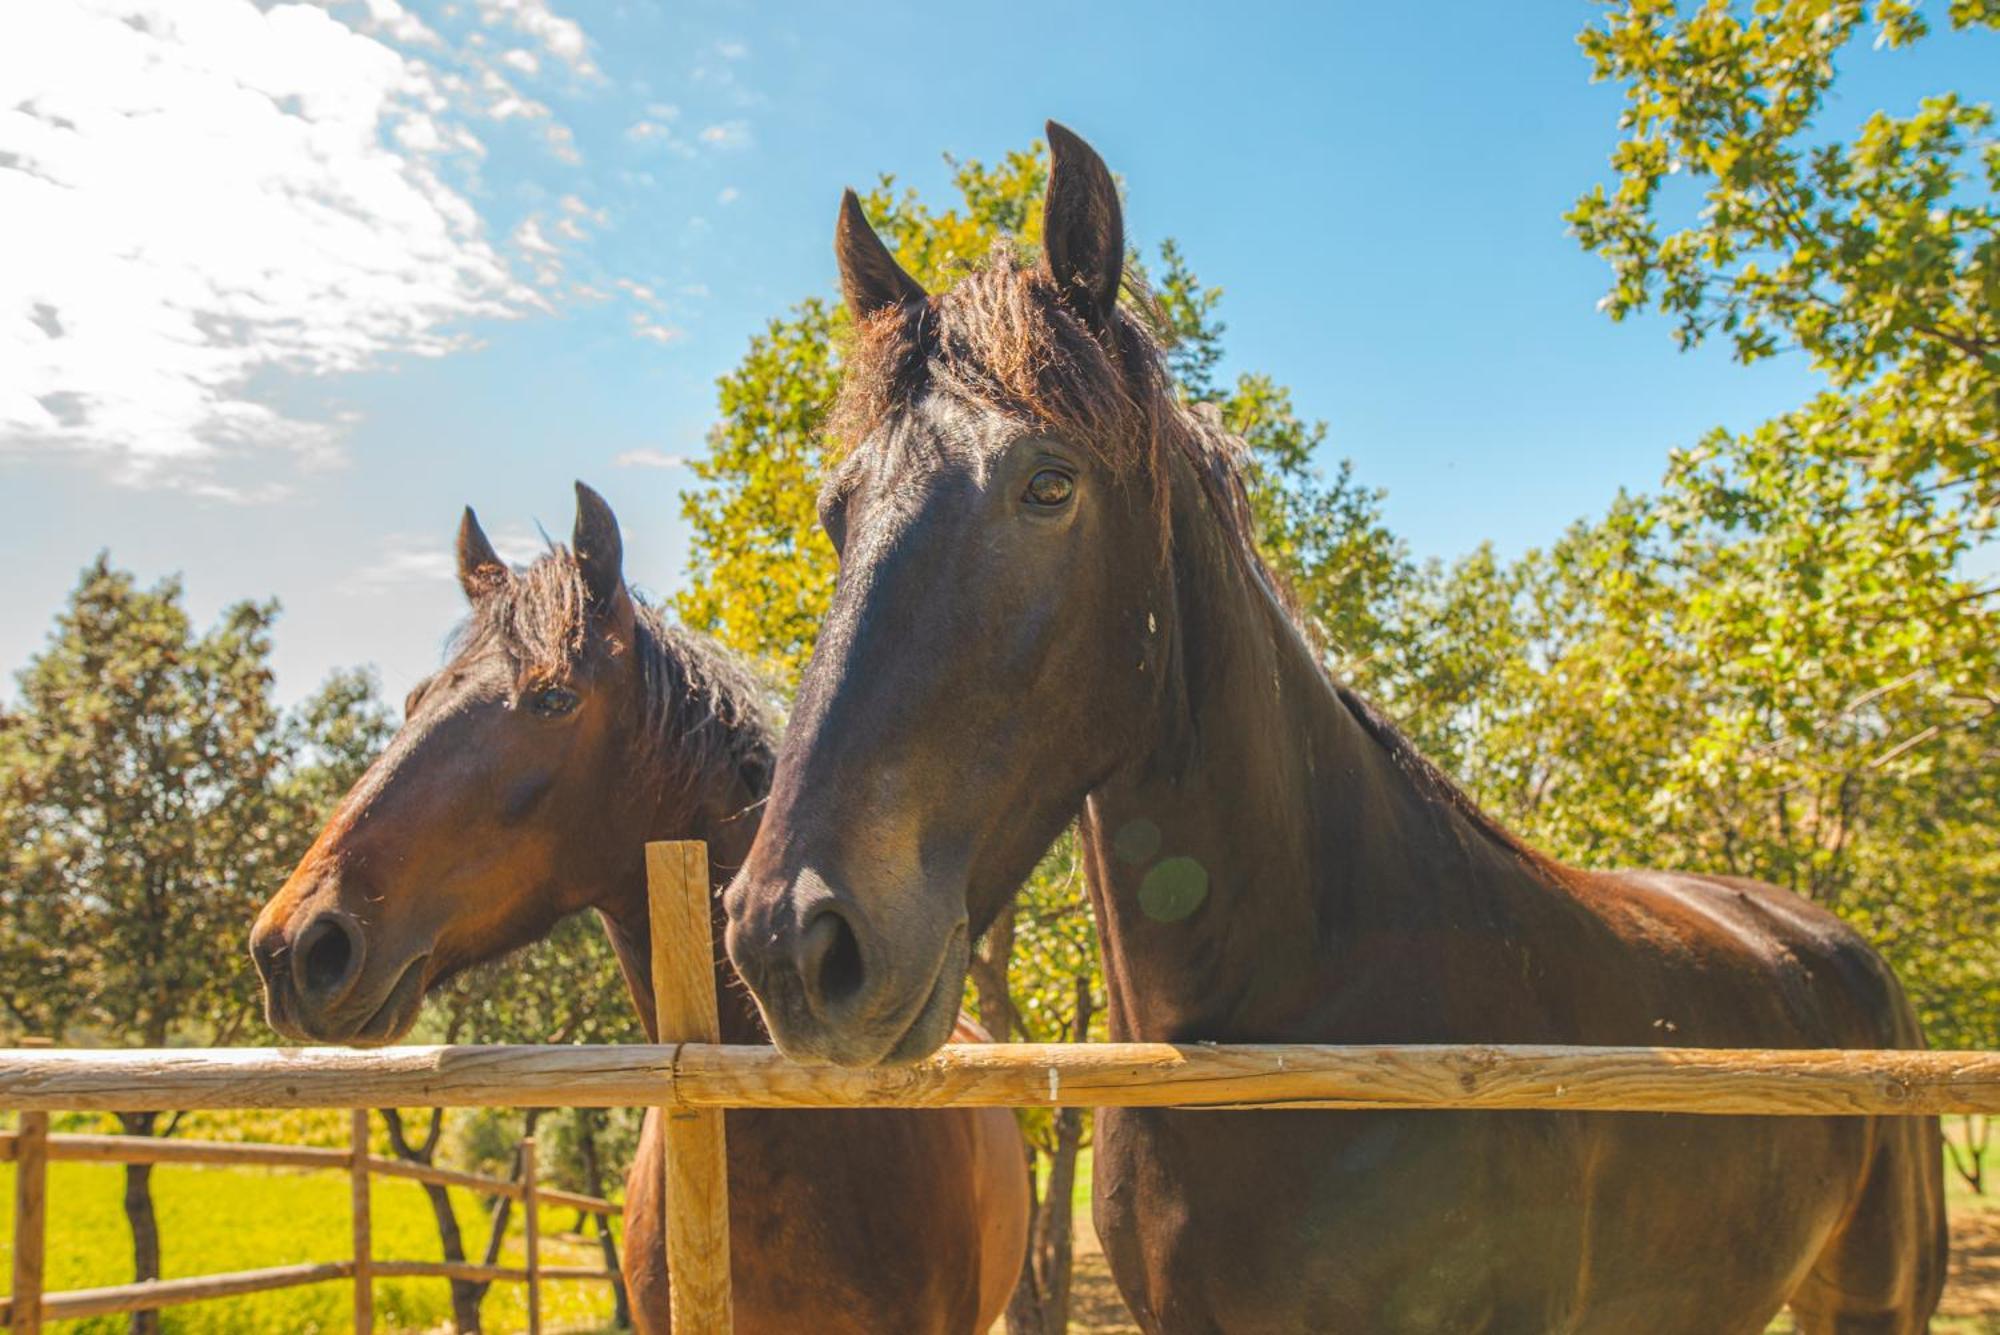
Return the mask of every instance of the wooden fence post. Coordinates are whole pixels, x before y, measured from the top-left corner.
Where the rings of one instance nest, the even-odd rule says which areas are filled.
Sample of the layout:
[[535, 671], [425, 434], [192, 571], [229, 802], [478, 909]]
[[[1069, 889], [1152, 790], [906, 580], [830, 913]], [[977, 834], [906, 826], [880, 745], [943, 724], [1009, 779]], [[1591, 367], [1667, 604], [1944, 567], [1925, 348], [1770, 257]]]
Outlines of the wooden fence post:
[[[665, 1202], [671, 1325], [677, 1335], [728, 1335], [732, 1325], [727, 1172], [723, 1113], [719, 1110], [669, 1106], [660, 1109], [665, 1135]], [[651, 929], [652, 976], [660, 1043], [720, 1042], [707, 854], [703, 841], [650, 842], [646, 847]]]
[[14, 1207], [11, 1327], [16, 1334], [40, 1332], [45, 1248], [47, 1143], [49, 1120], [48, 1112], [22, 1112], [15, 1144], [16, 1180]]
[[351, 1118], [350, 1175], [354, 1282], [353, 1301], [353, 1321], [356, 1335], [370, 1335], [373, 1328], [373, 1276], [371, 1194], [369, 1155], [369, 1115], [367, 1109], [354, 1109]]
[[541, 1325], [539, 1272], [539, 1200], [537, 1174], [536, 1142], [534, 1136], [524, 1137], [520, 1147], [522, 1167], [527, 1319], [527, 1335], [540, 1335]]

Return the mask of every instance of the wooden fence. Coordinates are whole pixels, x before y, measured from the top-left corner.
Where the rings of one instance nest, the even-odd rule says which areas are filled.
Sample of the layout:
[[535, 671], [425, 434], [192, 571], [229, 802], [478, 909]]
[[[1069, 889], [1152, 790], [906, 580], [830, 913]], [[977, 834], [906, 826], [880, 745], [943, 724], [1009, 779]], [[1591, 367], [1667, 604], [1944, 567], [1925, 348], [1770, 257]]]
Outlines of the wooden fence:
[[[660, 1044], [613, 1047], [402, 1047], [376, 1051], [267, 1049], [0, 1052], [0, 1107], [24, 1111], [417, 1106], [659, 1106], [667, 1125], [668, 1243], [673, 1327], [684, 1335], [729, 1331], [727, 1196], [721, 1109], [743, 1107], [1151, 1106], [1205, 1109], [1506, 1109], [1752, 1115], [1922, 1115], [2000, 1112], [2000, 1052], [1773, 1050], [1476, 1045], [1405, 1046], [1086, 1044], [951, 1045], [913, 1069], [865, 1070], [794, 1066], [766, 1047], [723, 1046], [717, 1042], [706, 852], [700, 844], [653, 844], [647, 847]], [[377, 1261], [375, 1275], [410, 1272]]]
[[[368, 1108], [353, 1107], [349, 1148], [145, 1138], [120, 1135], [50, 1134], [48, 1109], [23, 1110], [18, 1131], [0, 1134], [0, 1161], [16, 1163], [12, 1289], [0, 1302], [0, 1326], [16, 1332], [38, 1332], [42, 1321], [125, 1313], [337, 1280], [352, 1280], [354, 1327], [363, 1335], [373, 1329], [373, 1280], [416, 1277], [478, 1282], [517, 1282], [526, 1284], [529, 1331], [540, 1329], [540, 1283], [550, 1279], [615, 1280], [612, 1271], [598, 1267], [541, 1265], [539, 1206], [570, 1208], [602, 1217], [622, 1213], [622, 1207], [600, 1198], [541, 1186], [534, 1137], [522, 1140], [520, 1178], [506, 1179], [373, 1155], [369, 1151]], [[54, 1161], [323, 1169], [347, 1172], [351, 1179], [352, 1259], [276, 1266], [227, 1273], [50, 1293], [43, 1290], [47, 1201], [47, 1164]], [[447, 1187], [466, 1188], [522, 1203], [526, 1257], [523, 1267], [466, 1262], [383, 1260], [372, 1255], [370, 1219], [371, 1179], [392, 1176]]]

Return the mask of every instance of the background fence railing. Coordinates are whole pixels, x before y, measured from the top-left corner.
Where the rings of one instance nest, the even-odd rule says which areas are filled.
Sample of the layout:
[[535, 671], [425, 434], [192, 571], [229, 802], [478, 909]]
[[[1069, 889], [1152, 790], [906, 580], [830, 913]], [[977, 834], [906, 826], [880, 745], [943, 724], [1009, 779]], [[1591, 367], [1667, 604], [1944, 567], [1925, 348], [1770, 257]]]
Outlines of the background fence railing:
[[[520, 1141], [520, 1177], [509, 1179], [370, 1154], [368, 1107], [353, 1107], [349, 1148], [51, 1133], [48, 1109], [23, 1110], [18, 1131], [0, 1133], [0, 1161], [16, 1164], [12, 1289], [0, 1302], [0, 1325], [16, 1332], [38, 1332], [43, 1321], [125, 1313], [339, 1280], [352, 1280], [354, 1328], [363, 1335], [373, 1329], [373, 1280], [393, 1278], [434, 1278], [481, 1283], [525, 1283], [529, 1331], [540, 1330], [540, 1287], [542, 1280], [617, 1280], [609, 1268], [540, 1264], [540, 1206], [571, 1208], [603, 1219], [622, 1213], [622, 1206], [604, 1199], [541, 1185], [533, 1136]], [[57, 1292], [44, 1292], [49, 1163], [64, 1161], [339, 1170], [351, 1175], [351, 1258]], [[377, 1177], [394, 1177], [505, 1198], [522, 1204], [525, 1264], [520, 1266], [463, 1262], [380, 1259], [372, 1255], [371, 1180]]]
[[[2000, 1112], [2000, 1052], [1777, 1050], [1478, 1045], [1405, 1046], [1090, 1044], [951, 1045], [913, 1069], [867, 1070], [795, 1066], [770, 1049], [717, 1043], [706, 850], [699, 844], [657, 844], [647, 847], [660, 1044], [620, 1046], [403, 1047], [378, 1050], [225, 1049], [128, 1051], [0, 1051], [0, 1107], [35, 1112], [414, 1106], [659, 1106], [667, 1129], [668, 1245], [673, 1328], [685, 1335], [729, 1330], [727, 1196], [722, 1108], [1132, 1106], [1204, 1109], [1507, 1109], [1745, 1115], [1918, 1115]], [[370, 1262], [374, 1275], [410, 1273], [402, 1262]], [[17, 1157], [30, 1137], [25, 1116]]]

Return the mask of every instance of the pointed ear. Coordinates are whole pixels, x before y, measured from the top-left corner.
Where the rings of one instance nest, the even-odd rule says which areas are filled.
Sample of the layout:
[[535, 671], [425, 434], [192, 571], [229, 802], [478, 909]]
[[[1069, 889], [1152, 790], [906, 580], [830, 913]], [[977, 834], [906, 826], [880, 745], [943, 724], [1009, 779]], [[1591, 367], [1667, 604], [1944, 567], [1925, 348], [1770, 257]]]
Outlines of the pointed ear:
[[572, 548], [578, 562], [593, 608], [600, 611], [611, 608], [624, 589], [622, 569], [622, 541], [615, 516], [601, 496], [586, 484], [576, 481], [577, 510], [572, 537]]
[[468, 506], [464, 510], [456, 541], [458, 579], [468, 599], [475, 601], [505, 581], [507, 568], [486, 537], [472, 508]]
[[1052, 159], [1044, 216], [1044, 263], [1049, 274], [1077, 311], [1100, 328], [1108, 328], [1115, 311], [1124, 258], [1122, 212], [1115, 182], [1101, 158], [1086, 142], [1058, 123], [1049, 120], [1046, 127]]
[[850, 310], [857, 319], [864, 319], [889, 306], [924, 300], [926, 294], [921, 286], [902, 269], [871, 226], [853, 189], [845, 191], [836, 227], [835, 247], [844, 295]]

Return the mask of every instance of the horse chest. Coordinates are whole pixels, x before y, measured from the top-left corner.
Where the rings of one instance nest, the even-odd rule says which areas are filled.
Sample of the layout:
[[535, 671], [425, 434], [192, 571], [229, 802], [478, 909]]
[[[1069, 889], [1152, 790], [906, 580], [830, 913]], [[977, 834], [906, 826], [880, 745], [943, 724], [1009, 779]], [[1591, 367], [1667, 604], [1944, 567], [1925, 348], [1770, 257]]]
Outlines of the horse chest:
[[1101, 1113], [1095, 1167], [1097, 1221], [1116, 1279], [1143, 1326], [1157, 1331], [1324, 1331], [1555, 1330], [1566, 1325], [1587, 1211], [1574, 1188], [1576, 1146], [1549, 1120], [1435, 1113], [1387, 1114], [1314, 1112], [1226, 1113], [1108, 1110]]

